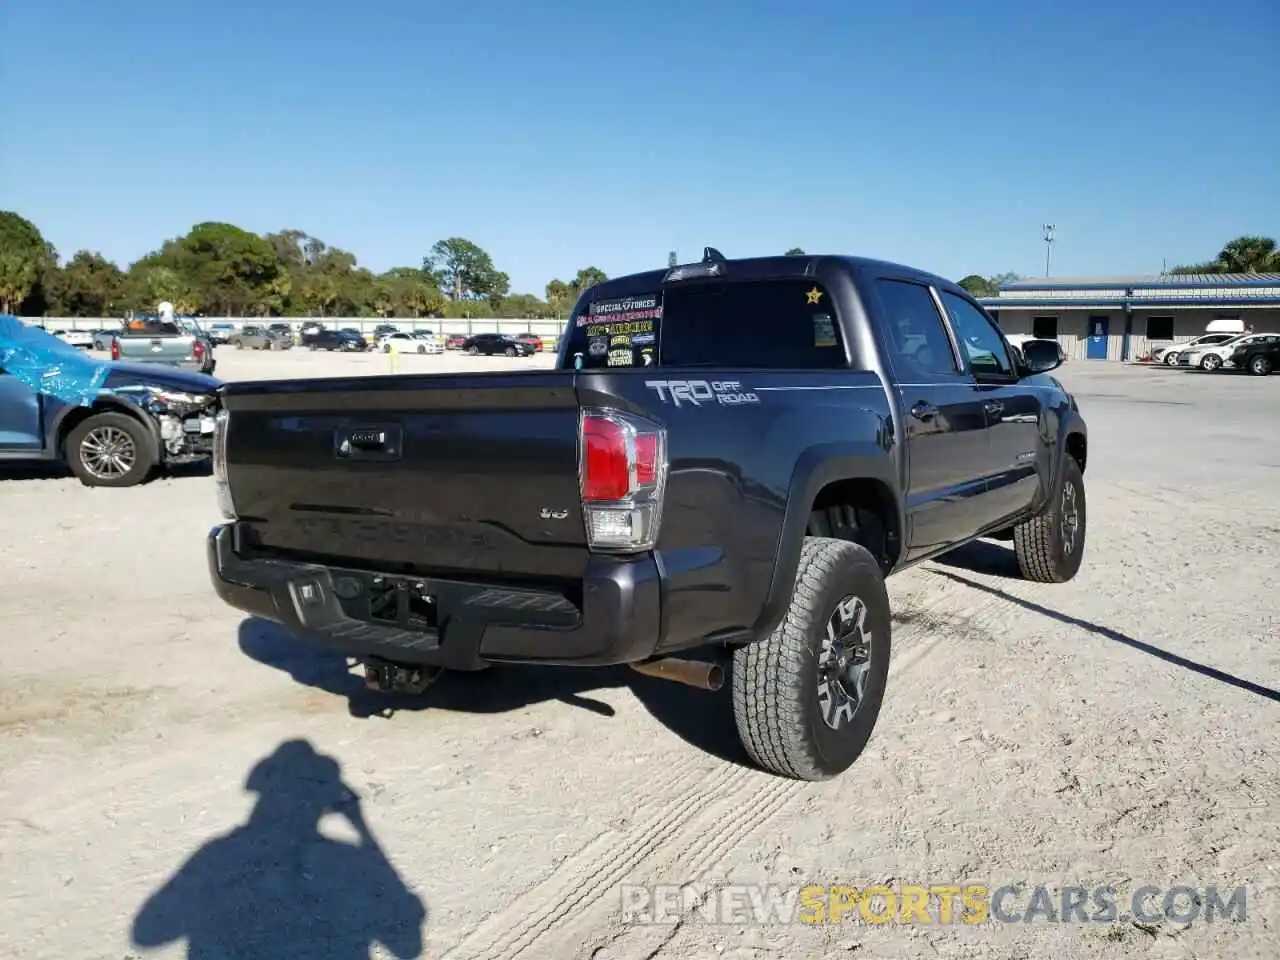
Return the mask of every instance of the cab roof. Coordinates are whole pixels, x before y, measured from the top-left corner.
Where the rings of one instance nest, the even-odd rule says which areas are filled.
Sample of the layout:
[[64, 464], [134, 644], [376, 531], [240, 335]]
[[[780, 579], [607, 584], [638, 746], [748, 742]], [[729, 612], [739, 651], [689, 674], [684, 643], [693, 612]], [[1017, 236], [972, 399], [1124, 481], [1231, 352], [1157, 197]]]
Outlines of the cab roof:
[[806, 254], [727, 259], [713, 248], [707, 248], [701, 261], [621, 276], [604, 281], [584, 291], [583, 303], [605, 298], [633, 296], [654, 292], [666, 286], [686, 280], [719, 278], [727, 282], [735, 281], [810, 277], [816, 275], [820, 266], [829, 267], [835, 262], [855, 275], [864, 273], [887, 274], [932, 284], [940, 288], [963, 293], [962, 289], [953, 281], [920, 269], [889, 261], [866, 257], [834, 254]]

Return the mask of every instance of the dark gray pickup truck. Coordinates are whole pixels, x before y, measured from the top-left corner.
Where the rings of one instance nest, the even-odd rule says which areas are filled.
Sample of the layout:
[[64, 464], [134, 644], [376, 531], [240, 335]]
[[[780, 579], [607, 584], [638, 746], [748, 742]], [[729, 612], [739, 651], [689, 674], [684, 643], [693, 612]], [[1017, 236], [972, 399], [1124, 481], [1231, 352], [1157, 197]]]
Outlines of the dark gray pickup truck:
[[[1026, 578], [1058, 583], [1075, 577], [1084, 552], [1087, 430], [1074, 399], [1049, 372], [1062, 361], [1053, 341], [1012, 352], [995, 323], [959, 285], [907, 266], [844, 256], [799, 256], [728, 260], [709, 247], [701, 262], [614, 279], [586, 290], [576, 305], [554, 370], [227, 384], [215, 436], [215, 475], [225, 522], [210, 533], [207, 552], [213, 584], [225, 602], [362, 661], [373, 686], [419, 690], [442, 669], [474, 670], [499, 661], [576, 665], [620, 664], [697, 686], [719, 688], [729, 660], [737, 726], [750, 757], [779, 775], [823, 780], [849, 768], [872, 734], [886, 687], [892, 630], [884, 578], [984, 535], [1011, 540]], [[711, 651], [710, 661], [679, 658], [695, 648]]]

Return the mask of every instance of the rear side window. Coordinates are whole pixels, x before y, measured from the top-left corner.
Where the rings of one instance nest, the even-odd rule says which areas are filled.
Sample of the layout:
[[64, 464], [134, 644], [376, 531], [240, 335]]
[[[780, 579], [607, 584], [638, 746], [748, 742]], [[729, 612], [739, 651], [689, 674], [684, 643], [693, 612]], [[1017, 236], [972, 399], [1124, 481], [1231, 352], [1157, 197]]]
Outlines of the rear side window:
[[654, 366], [719, 366], [750, 369], [834, 369], [848, 366], [830, 293], [811, 279], [787, 279], [693, 284], [668, 287], [653, 294], [594, 302], [569, 331], [568, 365], [584, 368]]
[[881, 279], [875, 283], [883, 310], [887, 336], [893, 352], [895, 365], [900, 377], [926, 380], [939, 375], [955, 376], [958, 372], [951, 344], [931, 293], [927, 287], [915, 282]]

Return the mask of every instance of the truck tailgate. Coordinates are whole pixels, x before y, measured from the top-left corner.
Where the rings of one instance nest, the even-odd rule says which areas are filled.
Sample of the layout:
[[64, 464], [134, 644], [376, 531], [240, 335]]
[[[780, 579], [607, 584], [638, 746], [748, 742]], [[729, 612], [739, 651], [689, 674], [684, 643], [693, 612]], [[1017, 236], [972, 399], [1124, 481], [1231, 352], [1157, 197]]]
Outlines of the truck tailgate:
[[578, 409], [572, 372], [526, 372], [233, 383], [225, 386], [224, 403], [230, 414], [227, 436], [228, 484], [249, 545], [267, 554], [375, 567], [385, 572], [436, 574], [485, 572], [515, 579], [580, 578], [588, 560], [578, 478]]

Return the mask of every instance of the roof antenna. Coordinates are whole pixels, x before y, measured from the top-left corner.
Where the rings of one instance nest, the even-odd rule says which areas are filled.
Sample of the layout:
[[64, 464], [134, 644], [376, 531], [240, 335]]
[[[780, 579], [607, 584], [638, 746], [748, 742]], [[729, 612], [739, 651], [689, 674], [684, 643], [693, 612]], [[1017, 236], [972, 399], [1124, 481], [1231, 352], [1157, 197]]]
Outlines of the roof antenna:
[[706, 246], [704, 250], [702, 261], [703, 263], [726, 262], [726, 258], [714, 247]]

